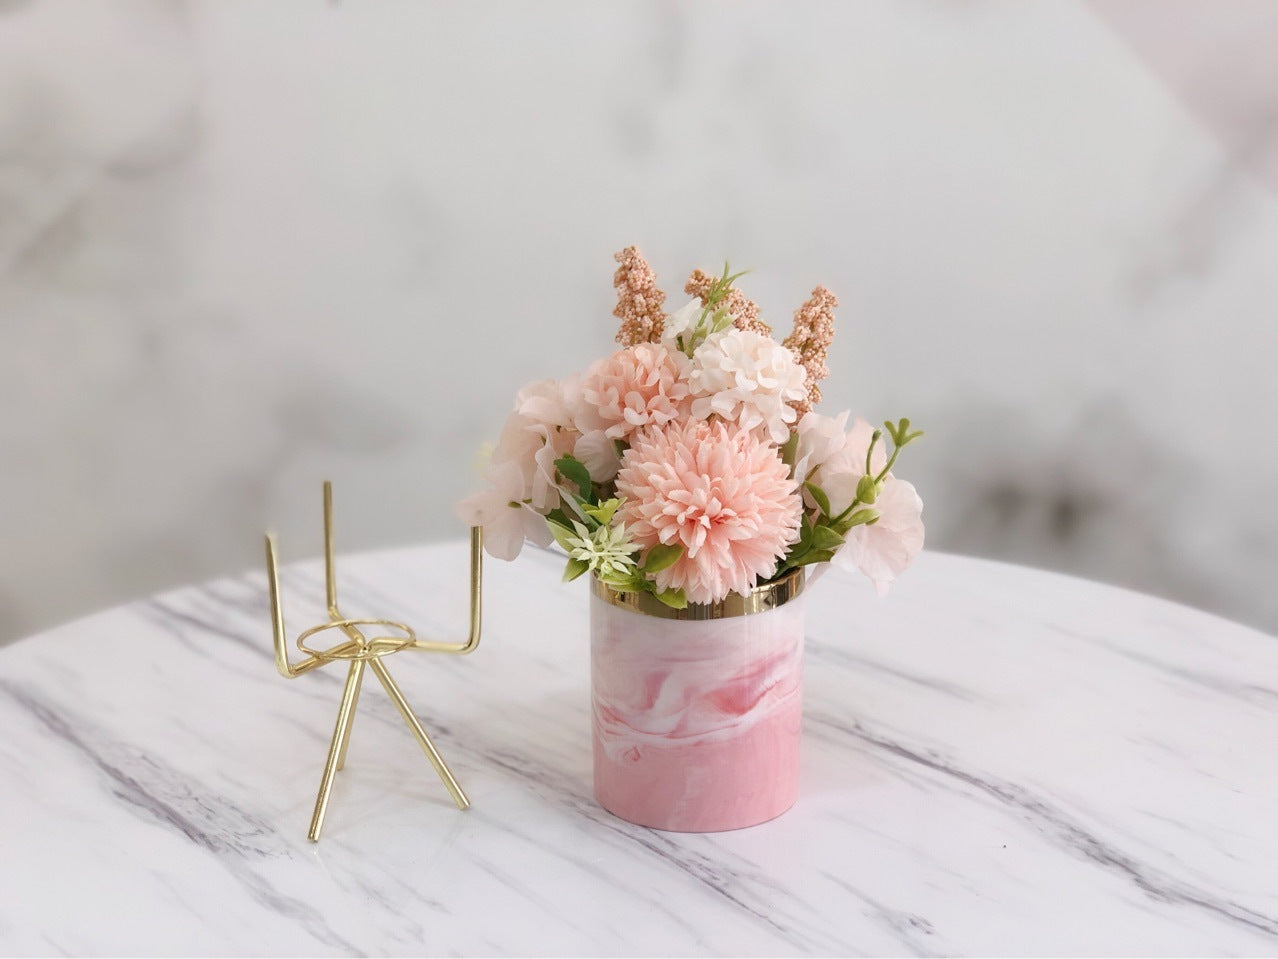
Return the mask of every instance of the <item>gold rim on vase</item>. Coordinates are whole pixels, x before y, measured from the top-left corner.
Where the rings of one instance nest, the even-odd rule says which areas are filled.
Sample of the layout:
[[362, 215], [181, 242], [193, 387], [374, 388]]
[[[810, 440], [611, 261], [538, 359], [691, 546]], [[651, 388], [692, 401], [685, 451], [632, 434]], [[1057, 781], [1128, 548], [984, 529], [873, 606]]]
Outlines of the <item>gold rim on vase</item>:
[[591, 575], [591, 587], [594, 595], [610, 605], [643, 615], [667, 619], [692, 621], [722, 619], [757, 614], [777, 608], [798, 597], [803, 591], [805, 583], [805, 569], [800, 567], [777, 579], [756, 587], [747, 594], [732, 593], [720, 602], [707, 604], [689, 603], [684, 609], [674, 609], [664, 604], [653, 595], [645, 592], [618, 592]]

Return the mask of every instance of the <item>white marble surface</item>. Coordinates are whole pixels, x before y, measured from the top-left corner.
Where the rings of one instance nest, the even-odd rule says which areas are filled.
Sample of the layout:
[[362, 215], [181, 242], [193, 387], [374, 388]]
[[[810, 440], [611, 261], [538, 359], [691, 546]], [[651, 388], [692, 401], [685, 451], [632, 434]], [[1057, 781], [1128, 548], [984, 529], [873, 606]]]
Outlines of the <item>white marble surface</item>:
[[[490, 564], [484, 645], [469, 659], [401, 654], [391, 667], [471, 795], [472, 810], [455, 810], [378, 688], [367, 690], [320, 845], [304, 835], [341, 685], [336, 670], [287, 682], [273, 671], [263, 576], [255, 573], [174, 592], [84, 619], [0, 652], [0, 953], [97, 954], [1272, 954], [1278, 947], [1278, 640], [1187, 608], [1088, 582], [987, 562], [927, 553], [886, 602], [833, 573], [810, 592], [802, 799], [788, 815], [758, 828], [714, 836], [666, 835], [627, 825], [599, 811], [591, 797], [586, 587], [558, 585], [559, 561], [533, 550], [514, 565]], [[422, 630], [456, 634], [464, 620], [465, 550], [461, 543], [340, 558], [344, 602], [352, 612], [401, 615]], [[291, 630], [311, 622], [323, 601], [317, 566], [307, 563], [284, 576]]]
[[611, 252], [637, 242], [671, 290], [696, 266], [748, 266], [747, 290], [780, 326], [819, 281], [843, 299], [827, 403], [877, 420], [907, 415], [930, 432], [903, 467], [927, 500], [930, 545], [1066, 570], [1163, 594], [1278, 632], [1278, 511], [1269, 506], [1278, 473], [1278, 445], [1264, 439], [1278, 402], [1278, 364], [1278, 57], [1278, 5], [1247, 0], [994, 0], [516, 2], [31, 0], [0, 0], [0, 499], [9, 549], [0, 552], [0, 643], [124, 600], [252, 565], [264, 520], [310, 523], [313, 491], [328, 476], [347, 494], [351, 546], [380, 547], [456, 535], [447, 504], [471, 487], [474, 450], [496, 432], [519, 384], [580, 368], [612, 346]]

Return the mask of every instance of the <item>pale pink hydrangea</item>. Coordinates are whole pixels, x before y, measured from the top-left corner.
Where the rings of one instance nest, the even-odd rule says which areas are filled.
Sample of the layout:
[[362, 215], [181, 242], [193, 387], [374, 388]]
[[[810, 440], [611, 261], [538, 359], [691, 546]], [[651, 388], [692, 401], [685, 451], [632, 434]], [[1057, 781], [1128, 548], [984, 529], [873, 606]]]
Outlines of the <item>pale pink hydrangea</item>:
[[565, 432], [554, 445], [557, 456], [569, 452], [584, 464], [595, 482], [604, 483], [611, 481], [615, 476], [620, 464], [620, 455], [612, 438], [608, 437], [602, 428], [587, 429], [583, 432], [577, 430], [577, 424], [588, 418], [582, 414], [585, 407], [582, 376], [574, 375], [559, 381], [547, 380], [532, 384], [519, 392], [516, 401], [516, 412], [548, 428], [556, 427]]
[[569, 425], [575, 417], [574, 382], [546, 380], [529, 385], [518, 393], [514, 410], [507, 419], [485, 473], [486, 488], [457, 504], [457, 515], [469, 525], [484, 527], [486, 549], [493, 557], [510, 561], [518, 555], [526, 539], [538, 545], [548, 545], [551, 537], [542, 517], [561, 504], [555, 460], [573, 451], [581, 436]]
[[[874, 429], [866, 420], [857, 417], [841, 442], [834, 438], [823, 460], [809, 477], [814, 484], [822, 488], [829, 499], [833, 514], [837, 515], [845, 510], [856, 496], [858, 482], [865, 473], [866, 453], [871, 441]], [[887, 456], [884, 444], [881, 439], [876, 445], [871, 458], [871, 468], [877, 474], [885, 465]]]
[[694, 351], [689, 381], [693, 394], [692, 415], [700, 420], [715, 414], [778, 445], [784, 444], [798, 415], [792, 404], [801, 401], [807, 396], [805, 371], [792, 352], [768, 336], [754, 331], [733, 328], [708, 338]]
[[581, 434], [576, 440], [573, 451], [574, 457], [584, 464], [592, 479], [597, 483], [608, 483], [614, 479], [620, 466], [620, 454], [617, 449], [616, 442], [601, 429], [597, 429]]
[[[897, 575], [910, 566], [921, 550], [924, 542], [923, 503], [913, 485], [888, 473], [872, 508], [880, 513], [880, 519], [872, 525], [859, 525], [848, 532], [845, 545], [833, 556], [832, 565], [851, 571], [859, 571], [873, 581], [879, 593], [885, 594]], [[866, 453], [871, 441], [874, 427], [859, 417], [846, 435], [843, 445], [826, 458], [811, 475], [812, 481], [826, 492], [835, 516], [846, 509], [855, 497], [858, 483], [865, 472]], [[880, 441], [871, 457], [871, 468], [877, 474], [886, 463], [886, 451]]]
[[921, 517], [923, 503], [912, 483], [888, 475], [874, 506], [880, 513], [880, 519], [872, 525], [859, 525], [848, 532], [846, 544], [835, 554], [831, 564], [846, 570], [858, 570], [872, 581], [880, 595], [885, 595], [896, 577], [911, 565], [922, 549], [924, 542], [924, 525]]
[[617, 516], [644, 551], [660, 543], [683, 545], [685, 553], [674, 565], [654, 575], [661, 589], [682, 589], [691, 603], [719, 602], [731, 592], [747, 593], [758, 581], [774, 575], [779, 561], [798, 537], [802, 505], [795, 482], [775, 449], [750, 432], [727, 423], [696, 420], [663, 428], [648, 428], [634, 435], [617, 477], [617, 494], [626, 498]]
[[574, 428], [582, 402], [580, 376], [573, 376], [560, 380], [546, 379], [529, 384], [517, 392], [514, 411], [535, 423], [549, 427]]
[[[810, 411], [801, 418], [795, 431], [797, 437], [795, 449], [794, 475], [800, 483], [818, 479], [817, 473], [827, 460], [844, 450], [848, 442], [846, 426], [851, 411], [845, 411], [835, 417], [830, 417]], [[810, 507], [817, 505], [809, 492], [804, 491], [805, 500]]]
[[642, 343], [619, 351], [593, 364], [580, 384], [580, 403], [576, 426], [584, 434], [600, 430], [609, 438], [625, 440], [635, 431], [646, 426], [661, 426], [687, 416], [689, 389], [686, 378], [688, 361], [685, 356], [660, 343]]
[[485, 550], [495, 558], [509, 561], [517, 558], [526, 540], [542, 546], [550, 545], [551, 537], [544, 518], [521, 502], [526, 489], [524, 477], [518, 465], [512, 462], [491, 465], [485, 472], [486, 488], [460, 501], [456, 508], [457, 515], [466, 525], [483, 527]]

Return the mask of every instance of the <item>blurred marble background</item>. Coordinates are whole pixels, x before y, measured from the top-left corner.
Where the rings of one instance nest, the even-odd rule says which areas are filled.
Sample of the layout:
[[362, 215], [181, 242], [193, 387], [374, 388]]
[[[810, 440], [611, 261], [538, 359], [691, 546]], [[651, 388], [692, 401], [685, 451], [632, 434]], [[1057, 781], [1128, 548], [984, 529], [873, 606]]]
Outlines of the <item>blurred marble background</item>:
[[1278, 631], [1278, 447], [1272, 438], [1278, 406], [1278, 3], [946, 1], [831, 3], [69, 2], [0, 0], [0, 504], [0, 642], [141, 593], [260, 564], [260, 529], [276, 526], [289, 559], [319, 551], [319, 480], [335, 479], [343, 550], [462, 535], [450, 504], [473, 483], [476, 446], [495, 432], [519, 383], [580, 368], [612, 343], [611, 252], [637, 242], [673, 291], [696, 265], [755, 267], [743, 286], [779, 326], [818, 282], [843, 298], [825, 410], [850, 407], [872, 419], [907, 415], [929, 431], [904, 468], [925, 495], [930, 547], [1013, 560], [1140, 588]]

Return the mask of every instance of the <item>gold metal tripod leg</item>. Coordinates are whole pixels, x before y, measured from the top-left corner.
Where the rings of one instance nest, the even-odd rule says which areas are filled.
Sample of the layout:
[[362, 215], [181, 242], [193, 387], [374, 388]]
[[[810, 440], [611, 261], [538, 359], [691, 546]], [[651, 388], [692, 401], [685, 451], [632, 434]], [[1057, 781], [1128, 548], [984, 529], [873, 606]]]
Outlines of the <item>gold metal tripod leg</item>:
[[371, 667], [417, 739], [431, 764], [448, 790], [458, 808], [464, 810], [470, 806], [469, 800], [411, 709], [398, 686], [389, 673], [385, 665], [378, 659], [374, 658], [370, 662]]
[[355, 704], [366, 662], [361, 660], [351, 662], [330, 748], [324, 770], [308, 837], [313, 842], [319, 840], [338, 764], [343, 740], [348, 737]]
[[342, 770], [345, 765], [353, 727], [354, 716], [357, 710], [362, 686], [363, 671], [361, 668], [359, 676], [356, 681], [353, 702], [351, 708], [351, 714], [344, 731], [340, 745], [337, 763], [337, 770]]

